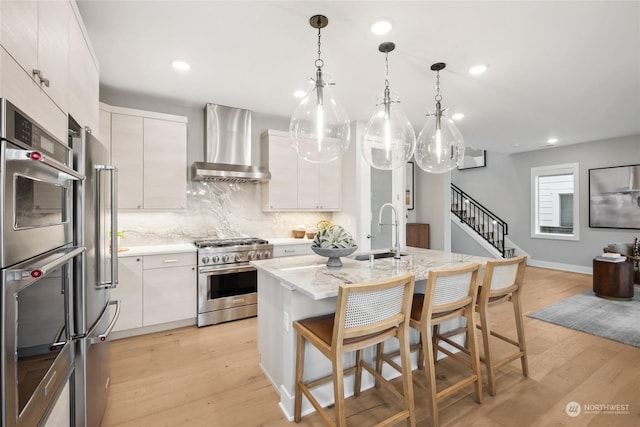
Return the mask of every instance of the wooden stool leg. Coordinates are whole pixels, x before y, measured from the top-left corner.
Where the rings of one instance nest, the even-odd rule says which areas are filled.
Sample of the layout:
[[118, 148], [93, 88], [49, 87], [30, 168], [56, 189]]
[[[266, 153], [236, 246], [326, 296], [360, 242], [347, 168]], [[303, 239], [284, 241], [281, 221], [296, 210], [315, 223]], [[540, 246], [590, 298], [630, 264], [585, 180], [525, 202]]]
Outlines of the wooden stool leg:
[[338, 353], [335, 360], [333, 360], [333, 374], [334, 396], [335, 403], [334, 404], [336, 414], [337, 426], [340, 427], [346, 427], [346, 417], [344, 399], [344, 371], [342, 354]]
[[438, 427], [439, 425], [438, 407], [437, 396], [434, 353], [433, 342], [431, 335], [431, 327], [423, 327], [421, 333], [423, 346], [427, 346], [424, 351], [425, 362], [424, 367], [428, 392], [428, 403], [431, 411], [432, 427]]
[[300, 384], [303, 380], [304, 364], [305, 341], [299, 332], [296, 335], [297, 342], [296, 347], [296, 356], [295, 387], [294, 410], [294, 422], [300, 422], [301, 418], [302, 394]]
[[[382, 374], [383, 361], [384, 347], [384, 342], [381, 342], [377, 344], [376, 349], [376, 372], [378, 372], [381, 376]], [[375, 387], [378, 388], [381, 386], [380, 382], [376, 377], [375, 382]]]
[[432, 333], [433, 350], [434, 354], [433, 353], [434, 362], [437, 362], [438, 358], [438, 348], [439, 342], [440, 326], [439, 324], [433, 326]]
[[403, 392], [405, 405], [405, 409], [409, 411], [409, 417], [406, 424], [411, 427], [415, 427], [416, 423], [413, 388], [412, 374], [410, 354], [408, 334], [406, 330], [405, 333], [399, 332], [398, 337], [400, 344], [400, 352], [402, 368], [403, 386]]
[[476, 379], [474, 383], [475, 391], [475, 398], [477, 403], [481, 403], [482, 399], [482, 389], [481, 374], [479, 356], [475, 334], [475, 329], [474, 308], [472, 305], [468, 305], [465, 309], [465, 315], [467, 326], [467, 336], [468, 346], [470, 354], [473, 373], [476, 375]]
[[519, 347], [520, 352], [522, 353], [521, 358], [521, 364], [524, 377], [528, 377], [528, 364], [526, 348], [524, 325], [524, 321], [521, 304], [520, 291], [515, 291], [512, 296], [512, 301], [514, 309], [514, 313], [516, 325]]
[[484, 350], [484, 356], [488, 380], [488, 391], [491, 396], [495, 396], [496, 390], [495, 373], [491, 355], [490, 340], [491, 335], [488, 314], [488, 307], [485, 305], [481, 305], [479, 311]]
[[356, 368], [354, 384], [354, 396], [360, 396], [361, 387], [362, 367], [362, 350], [357, 350], [355, 357], [355, 364]]

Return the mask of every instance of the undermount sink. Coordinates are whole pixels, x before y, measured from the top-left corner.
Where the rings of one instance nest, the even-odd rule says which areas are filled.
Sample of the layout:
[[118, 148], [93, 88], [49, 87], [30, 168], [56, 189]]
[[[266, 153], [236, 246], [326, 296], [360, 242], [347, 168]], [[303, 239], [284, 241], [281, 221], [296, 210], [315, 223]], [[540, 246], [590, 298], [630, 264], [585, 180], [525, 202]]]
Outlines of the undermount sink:
[[[395, 253], [395, 252], [390, 251], [388, 252], [381, 252], [370, 254], [367, 253], [358, 255], [354, 259], [358, 261], [369, 260], [370, 255], [373, 255], [374, 259], [394, 257]], [[405, 256], [406, 254], [401, 252], [400, 256]]]

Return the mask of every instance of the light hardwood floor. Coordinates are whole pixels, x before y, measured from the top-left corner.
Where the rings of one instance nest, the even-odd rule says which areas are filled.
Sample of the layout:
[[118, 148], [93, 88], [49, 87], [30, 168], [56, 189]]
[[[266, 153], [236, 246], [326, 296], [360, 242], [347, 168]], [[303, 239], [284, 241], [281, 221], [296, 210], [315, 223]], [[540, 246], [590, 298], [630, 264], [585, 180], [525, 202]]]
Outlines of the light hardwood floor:
[[[278, 396], [259, 368], [256, 338], [257, 318], [253, 318], [203, 328], [189, 327], [111, 342], [111, 380], [106, 411], [102, 426], [202, 426], [217, 427], [240, 426], [291, 426], [278, 407]], [[476, 404], [472, 396], [472, 386], [440, 402], [441, 426], [593, 426], [640, 426], [640, 349], [533, 319], [525, 317], [526, 338], [528, 347], [530, 378], [523, 378], [517, 361], [498, 369], [497, 396], [487, 395], [485, 382], [482, 404]], [[591, 288], [591, 276], [532, 267], [528, 267], [525, 276], [523, 301], [525, 314], [569, 296]], [[347, 399], [348, 423], [357, 427], [374, 424], [385, 416], [386, 408], [398, 401], [386, 391], [373, 389], [364, 392], [358, 399]], [[564, 407], [573, 401], [583, 404], [613, 404], [628, 405], [628, 413], [616, 415], [584, 414], [569, 418]], [[492, 329], [514, 334], [510, 304], [503, 304], [492, 309]], [[415, 391], [418, 426], [430, 425], [425, 392], [416, 386]], [[444, 359], [437, 366], [440, 386], [455, 378], [455, 365], [450, 368]], [[299, 426], [323, 426], [322, 420], [316, 413], [302, 418]]]

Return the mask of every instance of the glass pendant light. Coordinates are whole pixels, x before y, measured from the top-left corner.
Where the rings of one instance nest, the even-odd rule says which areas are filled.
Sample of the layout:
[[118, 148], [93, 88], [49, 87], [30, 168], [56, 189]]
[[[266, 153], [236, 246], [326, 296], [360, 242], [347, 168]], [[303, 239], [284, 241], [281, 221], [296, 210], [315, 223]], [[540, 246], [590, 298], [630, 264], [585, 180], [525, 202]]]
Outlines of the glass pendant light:
[[386, 42], [379, 45], [379, 51], [385, 53], [385, 88], [364, 130], [362, 137], [361, 151], [364, 158], [372, 167], [383, 170], [389, 170], [404, 166], [413, 154], [415, 147], [415, 133], [411, 124], [399, 107], [400, 102], [396, 93], [390, 92], [388, 76], [388, 53], [395, 49], [395, 44], [391, 42]]
[[349, 146], [350, 140], [350, 121], [343, 109], [336, 100], [330, 87], [331, 83], [326, 82], [322, 69], [324, 62], [321, 58], [321, 29], [327, 26], [328, 20], [325, 16], [315, 15], [308, 20], [311, 26], [318, 29], [318, 57], [315, 62], [316, 69], [315, 80], [311, 81], [310, 87], [291, 117], [289, 131], [293, 147], [301, 158], [312, 163], [328, 163], [342, 156]]
[[429, 173], [445, 173], [457, 167], [462, 161], [465, 149], [463, 137], [452, 119], [446, 116], [441, 107], [440, 80], [439, 72], [446, 67], [446, 63], [436, 63], [431, 66], [431, 70], [436, 71], [436, 110], [434, 114], [430, 114], [425, 125], [418, 136], [415, 154], [415, 160], [419, 167]]

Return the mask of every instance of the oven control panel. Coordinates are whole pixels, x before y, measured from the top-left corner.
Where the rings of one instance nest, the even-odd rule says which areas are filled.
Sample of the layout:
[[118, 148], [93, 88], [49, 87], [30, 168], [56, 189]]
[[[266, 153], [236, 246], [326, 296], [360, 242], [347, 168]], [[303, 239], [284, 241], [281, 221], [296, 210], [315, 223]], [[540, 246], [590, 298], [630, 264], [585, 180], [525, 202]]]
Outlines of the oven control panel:
[[210, 266], [227, 264], [244, 263], [255, 260], [268, 259], [272, 258], [272, 248], [261, 249], [254, 248], [250, 249], [223, 253], [209, 253], [205, 250], [201, 250], [199, 256], [199, 266]]

